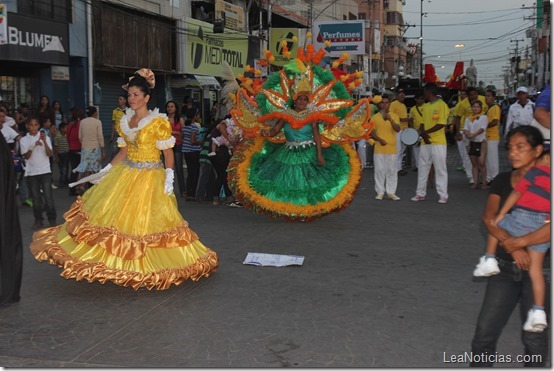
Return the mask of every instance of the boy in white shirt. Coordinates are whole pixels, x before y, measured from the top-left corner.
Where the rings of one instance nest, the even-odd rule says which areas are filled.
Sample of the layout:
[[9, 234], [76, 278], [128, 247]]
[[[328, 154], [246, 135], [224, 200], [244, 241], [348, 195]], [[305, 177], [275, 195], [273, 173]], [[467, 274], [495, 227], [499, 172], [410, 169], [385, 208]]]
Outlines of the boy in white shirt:
[[32, 227], [33, 231], [43, 228], [43, 197], [46, 204], [46, 212], [50, 227], [56, 226], [56, 211], [52, 191], [52, 178], [49, 157], [52, 156], [52, 144], [50, 139], [43, 130], [39, 130], [39, 123], [37, 118], [31, 117], [26, 121], [27, 135], [20, 140], [21, 153], [25, 157], [26, 161], [25, 177], [32, 197], [35, 222]]

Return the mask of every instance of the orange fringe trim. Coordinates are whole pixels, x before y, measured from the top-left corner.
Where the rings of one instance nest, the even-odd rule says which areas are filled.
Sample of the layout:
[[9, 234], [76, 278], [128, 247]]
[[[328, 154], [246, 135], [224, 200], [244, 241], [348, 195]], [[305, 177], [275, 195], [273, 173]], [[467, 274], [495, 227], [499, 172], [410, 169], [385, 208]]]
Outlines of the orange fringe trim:
[[338, 117], [330, 115], [320, 112], [314, 112], [310, 114], [303, 119], [299, 120], [284, 112], [275, 112], [261, 116], [258, 120], [260, 123], [264, 123], [268, 120], [278, 119], [276, 120], [282, 119], [288, 122], [293, 129], [299, 129], [306, 125], [306, 124], [321, 121], [334, 125], [339, 121]]
[[250, 185], [248, 181], [248, 174], [253, 155], [261, 151], [265, 142], [263, 137], [247, 141], [239, 146], [228, 167], [228, 175], [229, 185], [234, 195], [244, 206], [257, 212], [269, 215], [273, 217], [283, 217], [290, 221], [311, 221], [332, 212], [339, 212], [350, 204], [359, 185], [362, 173], [361, 166], [357, 153], [347, 144], [335, 144], [341, 145], [349, 157], [351, 169], [348, 182], [333, 199], [313, 205], [306, 205], [302, 206], [280, 201], [273, 201], [256, 192]]
[[66, 230], [73, 240], [79, 243], [83, 242], [89, 245], [99, 245], [112, 255], [128, 260], [140, 258], [144, 256], [147, 248], [172, 248], [182, 246], [186, 246], [197, 240], [198, 236], [188, 227], [188, 223], [185, 221], [179, 226], [167, 231], [160, 233], [151, 234], [139, 237], [123, 233], [112, 227], [104, 227], [93, 225], [88, 222], [89, 216], [83, 209], [84, 204], [80, 196], [71, 207], [64, 215], [66, 222]]
[[34, 234], [31, 246], [31, 252], [38, 261], [46, 261], [63, 269], [61, 276], [67, 279], [86, 280], [90, 283], [97, 281], [103, 284], [110, 281], [120, 286], [131, 287], [135, 290], [145, 286], [148, 290], [154, 289], [161, 290], [169, 289], [172, 284], [177, 286], [189, 279], [196, 281], [203, 277], [208, 277], [210, 273], [216, 270], [219, 264], [217, 255], [211, 250], [207, 248], [207, 254], [199, 259], [193, 264], [183, 268], [167, 269], [161, 271], [144, 274], [137, 272], [125, 271], [109, 268], [104, 263], [85, 262], [77, 259], [68, 254], [59, 244], [57, 240], [57, 235], [62, 226], [45, 229]]

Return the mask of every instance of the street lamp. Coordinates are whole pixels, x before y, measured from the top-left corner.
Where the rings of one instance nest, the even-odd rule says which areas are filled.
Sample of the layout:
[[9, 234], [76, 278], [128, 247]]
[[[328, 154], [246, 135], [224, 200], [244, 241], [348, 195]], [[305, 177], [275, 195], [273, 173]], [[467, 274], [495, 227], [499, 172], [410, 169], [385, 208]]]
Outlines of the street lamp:
[[459, 48], [460, 50], [460, 61], [462, 61], [462, 49], [466, 46], [463, 44], [457, 44], [456, 43], [455, 48]]

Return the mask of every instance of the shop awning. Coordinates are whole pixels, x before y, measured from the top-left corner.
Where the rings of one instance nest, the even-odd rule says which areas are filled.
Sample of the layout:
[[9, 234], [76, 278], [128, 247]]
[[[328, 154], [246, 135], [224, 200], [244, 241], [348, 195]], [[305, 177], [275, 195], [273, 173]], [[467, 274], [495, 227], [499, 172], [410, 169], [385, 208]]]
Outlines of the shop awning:
[[171, 88], [199, 87], [197, 88], [208, 88], [216, 90], [220, 90], [221, 86], [217, 80], [214, 76], [200, 75], [186, 74], [181, 76], [172, 76], [171, 83]]

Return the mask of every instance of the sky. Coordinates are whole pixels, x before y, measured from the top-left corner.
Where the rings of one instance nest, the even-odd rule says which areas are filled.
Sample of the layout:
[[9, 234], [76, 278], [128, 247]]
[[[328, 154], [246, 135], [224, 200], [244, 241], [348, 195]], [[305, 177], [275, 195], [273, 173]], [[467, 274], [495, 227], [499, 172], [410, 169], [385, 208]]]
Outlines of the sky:
[[[493, 84], [499, 89], [504, 88], [503, 67], [509, 65], [510, 52], [513, 56], [516, 45], [515, 40], [519, 40], [518, 44], [520, 55], [524, 56], [526, 47], [531, 45], [531, 39], [527, 38], [525, 30], [535, 26], [533, 8], [535, 1], [529, 0], [407, 0], [403, 10], [404, 22], [412, 25], [405, 33], [408, 43], [419, 43], [421, 6], [423, 9], [423, 41], [424, 63], [432, 63], [439, 78], [444, 81], [453, 73], [455, 62], [460, 60], [464, 61], [464, 71], [469, 66], [470, 60], [474, 58], [474, 65], [477, 69], [477, 81], [482, 80], [486, 85]], [[463, 44], [463, 47], [455, 48], [456, 44]]]

